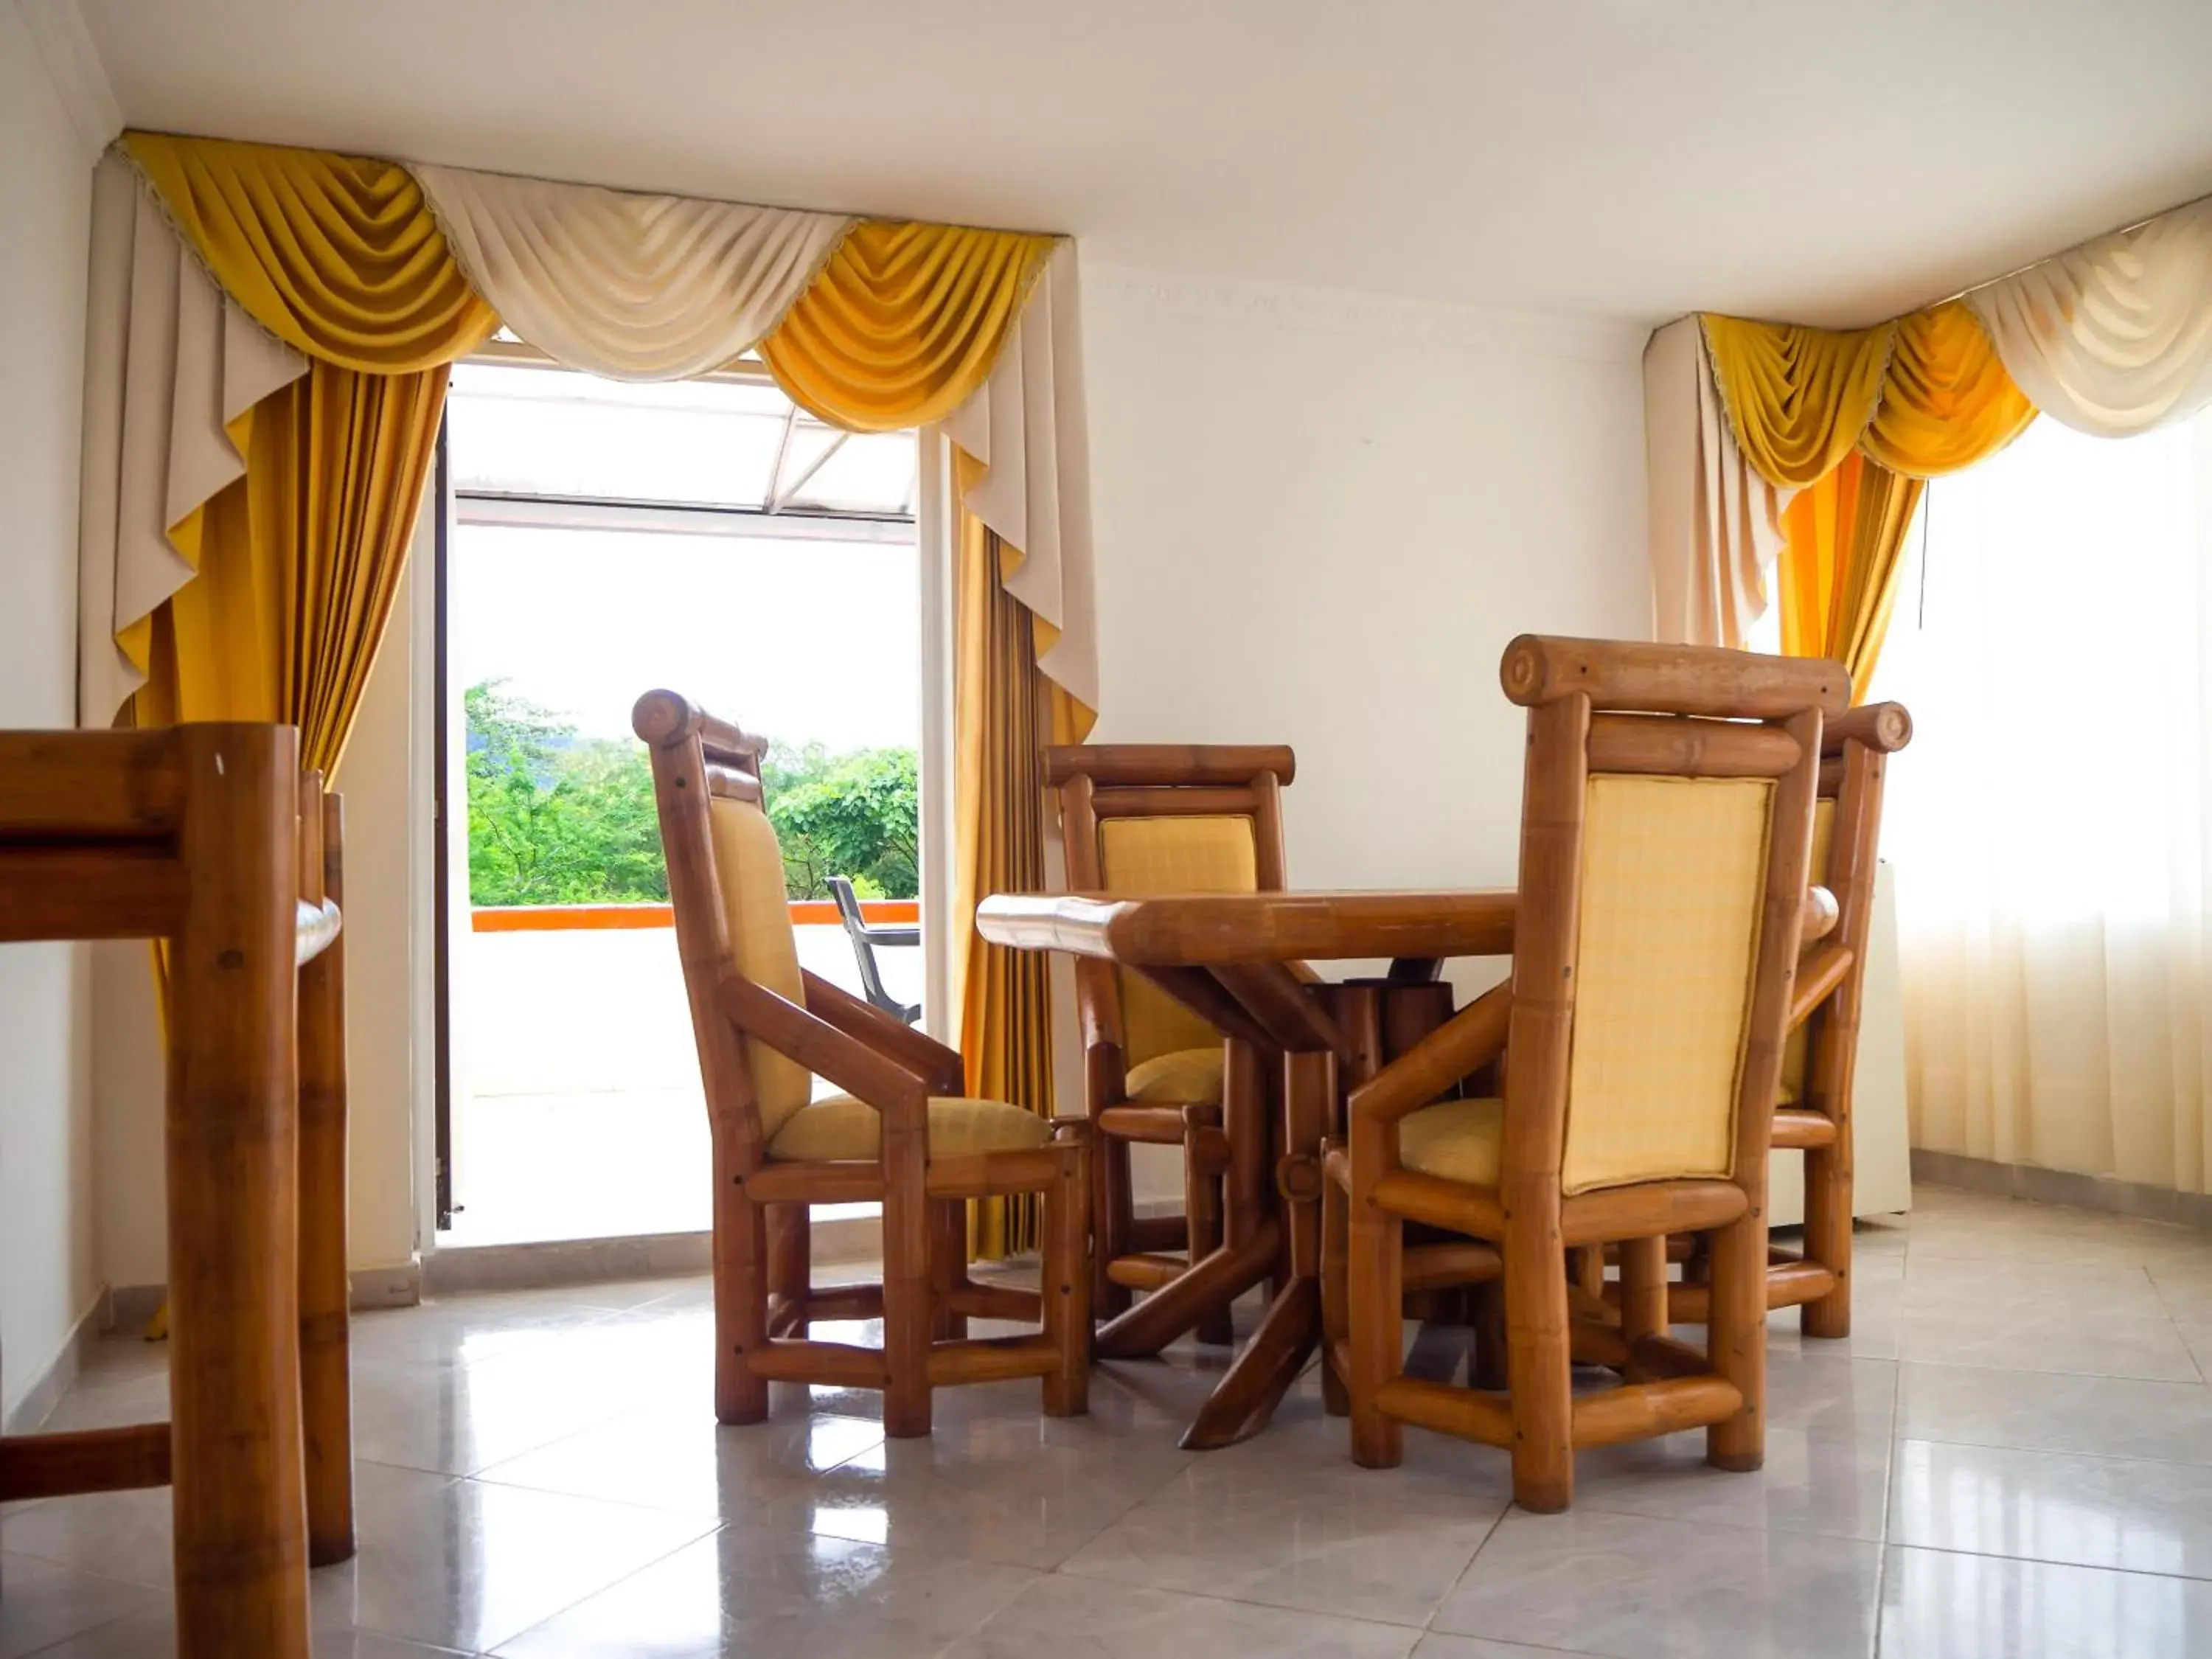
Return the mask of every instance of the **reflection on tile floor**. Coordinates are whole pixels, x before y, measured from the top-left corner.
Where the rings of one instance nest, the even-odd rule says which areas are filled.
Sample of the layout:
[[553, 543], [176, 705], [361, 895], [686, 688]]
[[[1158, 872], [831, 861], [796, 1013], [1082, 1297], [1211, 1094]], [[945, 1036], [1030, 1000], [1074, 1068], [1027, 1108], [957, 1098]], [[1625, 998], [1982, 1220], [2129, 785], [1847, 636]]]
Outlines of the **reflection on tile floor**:
[[[1774, 1319], [1768, 1464], [1755, 1476], [1705, 1469], [1695, 1434], [1583, 1455], [1573, 1512], [1540, 1517], [1513, 1510], [1503, 1455], [1410, 1430], [1401, 1470], [1356, 1470], [1309, 1374], [1267, 1435], [1220, 1454], [1182, 1453], [1176, 1434], [1221, 1370], [1224, 1351], [1179, 1346], [1164, 1362], [1101, 1366], [1087, 1419], [1042, 1419], [1032, 1383], [943, 1392], [930, 1441], [886, 1443], [872, 1394], [781, 1389], [767, 1425], [718, 1429], [709, 1411], [710, 1318], [699, 1281], [670, 1280], [455, 1299], [356, 1322], [359, 1557], [313, 1576], [321, 1659], [422, 1659], [422, 1656], [962, 1656], [963, 1659], [1233, 1659], [1243, 1655], [1492, 1659], [1566, 1655], [1884, 1659], [2172, 1659], [2212, 1652], [2212, 1234], [1923, 1188], [1911, 1223], [1863, 1230], [1855, 1334], [1844, 1343], [1801, 1340], [1794, 1310]], [[167, 1495], [155, 1492], [56, 1499], [0, 1510], [0, 1658], [136, 1659], [170, 1653]], [[166, 1410], [161, 1347], [108, 1341], [48, 1424], [81, 1429], [153, 1419]]]

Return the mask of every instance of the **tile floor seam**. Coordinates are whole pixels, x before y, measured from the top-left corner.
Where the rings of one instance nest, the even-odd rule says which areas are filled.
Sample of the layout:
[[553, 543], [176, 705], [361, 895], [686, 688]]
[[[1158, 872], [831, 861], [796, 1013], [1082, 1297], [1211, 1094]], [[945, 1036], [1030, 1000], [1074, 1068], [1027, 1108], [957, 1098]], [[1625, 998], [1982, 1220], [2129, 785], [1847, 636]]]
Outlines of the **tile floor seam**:
[[[1494, 1518], [1467, 1563], [1455, 1578], [1453, 1583], [1431, 1610], [1421, 1628], [1425, 1634], [1434, 1632], [1434, 1622], [1444, 1602], [1463, 1581], [1480, 1559], [1483, 1551], [1496, 1535], [1506, 1516], [1516, 1511], [1516, 1505], [1509, 1502]], [[1447, 1635], [1452, 1632], [1434, 1632]]]
[[1885, 1550], [1910, 1551], [1929, 1555], [1939, 1555], [2022, 1563], [2027, 1565], [2057, 1567], [2094, 1573], [2124, 1574], [2132, 1577], [2179, 1583], [2212, 1583], [2212, 1570], [2202, 1574], [2159, 1571], [2106, 1563], [2093, 1563], [2048, 1556], [2016, 1554], [2002, 1551], [1971, 1548], [1955, 1546], [1896, 1541], [1884, 1544]]

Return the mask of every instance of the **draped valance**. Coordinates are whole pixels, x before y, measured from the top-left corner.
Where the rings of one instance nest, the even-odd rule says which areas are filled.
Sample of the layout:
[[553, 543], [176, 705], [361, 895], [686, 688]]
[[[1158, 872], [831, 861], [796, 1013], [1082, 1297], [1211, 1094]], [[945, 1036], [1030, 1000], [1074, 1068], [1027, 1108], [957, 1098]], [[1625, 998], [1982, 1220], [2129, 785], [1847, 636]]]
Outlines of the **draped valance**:
[[[453, 362], [504, 326], [566, 365], [625, 380], [679, 379], [754, 352], [796, 403], [833, 426], [869, 433], [937, 424], [980, 465], [965, 501], [1018, 557], [1010, 588], [1042, 622], [1040, 668], [1086, 712], [1097, 707], [1085, 423], [1073, 246], [1065, 238], [657, 196], [273, 146], [131, 131], [102, 165], [88, 394], [105, 448], [88, 453], [82, 720], [104, 725], [145, 675], [128, 646], [154, 608], [192, 577], [191, 520], [245, 465], [241, 421], [252, 399], [304, 373], [310, 361], [372, 375], [414, 374]], [[163, 457], [160, 489], [123, 456]], [[148, 334], [172, 342], [149, 360], [141, 341]]]
[[[1924, 480], [1972, 465], [2008, 443], [2041, 411], [2086, 432], [2119, 436], [2191, 416], [2212, 403], [2212, 198], [2085, 244], [1947, 302], [1867, 329], [1837, 331], [1701, 313], [1656, 334], [1645, 358], [1650, 545], [1656, 626], [1662, 638], [1739, 646], [1766, 602], [1766, 573], [1795, 522], [1810, 529], [1823, 513], [1792, 514], [1793, 497], [1820, 484], [1832, 493], [1845, 461], [1858, 457], [1851, 478]], [[1879, 486], [1899, 501], [1918, 497]]]

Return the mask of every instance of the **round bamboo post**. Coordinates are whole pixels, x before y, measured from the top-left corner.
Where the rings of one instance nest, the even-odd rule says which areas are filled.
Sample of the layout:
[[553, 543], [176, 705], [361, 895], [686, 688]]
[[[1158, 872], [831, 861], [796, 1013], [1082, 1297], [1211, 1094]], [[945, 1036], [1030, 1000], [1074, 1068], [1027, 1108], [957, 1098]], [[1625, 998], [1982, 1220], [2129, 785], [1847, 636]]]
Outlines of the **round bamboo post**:
[[923, 1437], [931, 1431], [932, 1407], [928, 1366], [932, 1330], [929, 1201], [926, 1196], [927, 1124], [924, 1111], [883, 1114], [881, 1156], [885, 1183], [883, 1212], [885, 1396], [884, 1403], [884, 1431], [890, 1437]]
[[1087, 1124], [1063, 1125], [1055, 1132], [1061, 1159], [1058, 1177], [1044, 1196], [1044, 1246], [1041, 1283], [1042, 1326], [1057, 1354], [1057, 1367], [1043, 1379], [1043, 1408], [1047, 1415], [1063, 1417], [1087, 1413], [1091, 1320], [1089, 1300], [1091, 1275], [1088, 1258], [1091, 1236], [1087, 1202], [1091, 1188], [1088, 1161], [1095, 1145]]
[[[320, 1566], [349, 1559], [356, 1552], [350, 1401], [348, 1249], [348, 1121], [343, 921], [338, 936], [298, 972], [300, 1200], [299, 1324], [310, 1564]], [[303, 775], [300, 807], [302, 898], [343, 905], [343, 803], [337, 796], [324, 796], [319, 772]]]
[[297, 735], [289, 728], [186, 725], [175, 729], [188, 793], [179, 845], [191, 891], [171, 954], [167, 1135], [173, 1467], [178, 1650], [183, 1659], [303, 1659], [308, 1652], [307, 1526], [298, 1337], [299, 1148], [295, 1106]]
[[[1561, 1211], [1570, 1048], [1575, 1002], [1574, 965], [1585, 794], [1589, 696], [1572, 691], [1530, 708], [1511, 1009], [1500, 1194], [1504, 1213], [1504, 1288], [1514, 1438], [1513, 1483], [1516, 1502], [1537, 1513], [1565, 1510], [1572, 1498], [1571, 1345]], [[1506, 684], [1514, 684], [1510, 647]]]

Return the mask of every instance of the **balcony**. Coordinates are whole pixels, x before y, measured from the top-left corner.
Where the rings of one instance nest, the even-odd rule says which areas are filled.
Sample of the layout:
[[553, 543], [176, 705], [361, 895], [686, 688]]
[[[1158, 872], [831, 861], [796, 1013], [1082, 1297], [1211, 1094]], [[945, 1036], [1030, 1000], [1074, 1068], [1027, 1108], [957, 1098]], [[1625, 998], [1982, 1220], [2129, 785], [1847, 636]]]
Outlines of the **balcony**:
[[[441, 1244], [472, 1246], [706, 1231], [710, 1222], [709, 1132], [670, 909], [651, 904], [477, 909], [452, 945], [457, 1006], [469, 1016], [453, 1033], [454, 1198], [458, 1210]], [[828, 901], [790, 904], [802, 965], [858, 994], [862, 990], [852, 947]], [[922, 951], [893, 948], [878, 952], [887, 988], [907, 1003], [921, 1000]], [[869, 902], [863, 908], [871, 922], [912, 924], [917, 908], [911, 900]]]

